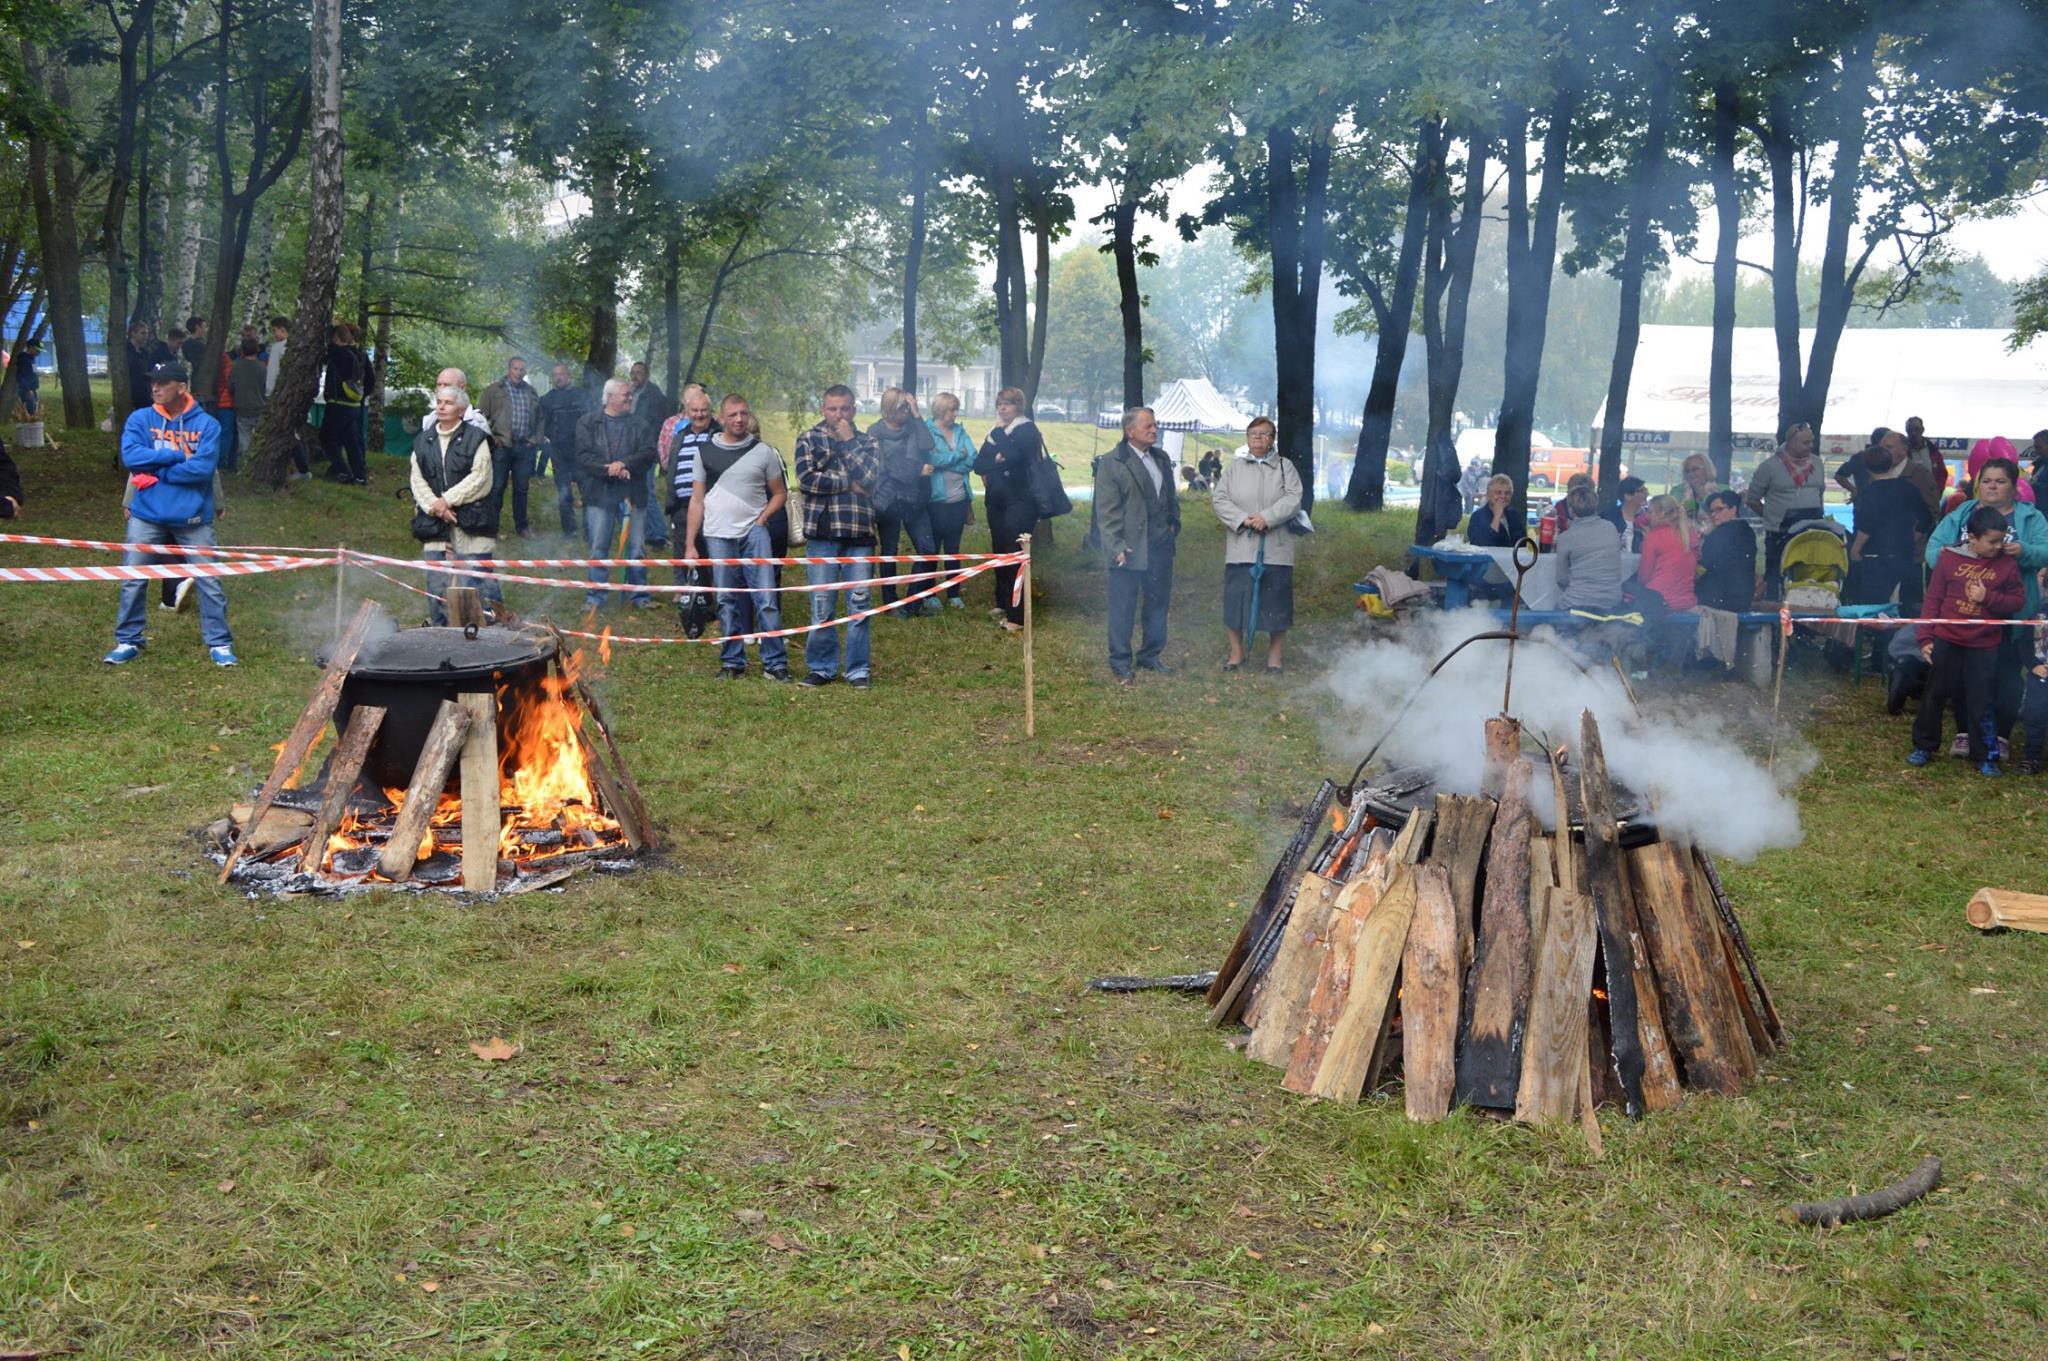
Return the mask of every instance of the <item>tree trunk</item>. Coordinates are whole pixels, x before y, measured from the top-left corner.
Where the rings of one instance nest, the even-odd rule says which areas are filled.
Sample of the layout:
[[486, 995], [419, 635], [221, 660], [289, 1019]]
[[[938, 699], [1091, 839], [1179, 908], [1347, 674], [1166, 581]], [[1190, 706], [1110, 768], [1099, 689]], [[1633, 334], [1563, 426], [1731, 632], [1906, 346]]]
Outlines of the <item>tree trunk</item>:
[[[387, 453], [384, 416], [390, 360], [391, 335], [393, 327], [391, 290], [401, 246], [401, 221], [404, 192], [400, 189], [393, 192], [384, 245], [387, 267], [382, 273], [382, 283], [375, 309], [375, 346], [371, 364], [371, 382], [366, 397], [367, 423], [367, 449]], [[370, 293], [368, 274], [363, 282], [365, 295]]]
[[[95, 423], [83, 327], [80, 246], [77, 231], [78, 172], [64, 143], [52, 143], [32, 120], [27, 129], [31, 191], [38, 234], [41, 276], [48, 286], [52, 340], [56, 355], [66, 427], [89, 430]], [[34, 87], [43, 92], [59, 115], [69, 115], [71, 104], [65, 68], [61, 61], [43, 70], [43, 54], [25, 39], [21, 44], [24, 66]], [[116, 412], [126, 411], [126, 330], [107, 336], [109, 370]]]
[[1655, 199], [1660, 177], [1665, 171], [1665, 149], [1673, 102], [1673, 74], [1660, 65], [1652, 70], [1647, 96], [1651, 100], [1644, 140], [1635, 169], [1622, 258], [1617, 275], [1620, 287], [1617, 333], [1611, 366], [1605, 421], [1601, 434], [1598, 483], [1603, 506], [1619, 505], [1622, 448], [1633, 365], [1640, 334], [1643, 278], [1649, 245], [1654, 229]]
[[616, 374], [619, 347], [617, 301], [620, 278], [617, 257], [619, 167], [615, 153], [605, 153], [612, 158], [594, 171], [591, 188], [593, 241], [590, 273], [586, 281], [590, 311], [590, 335], [584, 363], [585, 385], [595, 390]]
[[1497, 425], [1492, 472], [1513, 478], [1517, 491], [1512, 513], [1526, 515], [1530, 449], [1545, 340], [1570, 133], [1576, 110], [1576, 91], [1565, 85], [1555, 92], [1543, 146], [1543, 179], [1532, 217], [1528, 200], [1526, 155], [1527, 117], [1519, 112], [1508, 120], [1505, 137], [1510, 193], [1507, 256], [1508, 291], [1503, 396]]
[[145, 321], [158, 326], [165, 307], [165, 245], [169, 238], [170, 200], [163, 176], [145, 159], [145, 171], [139, 178], [138, 197], [143, 213], [138, 246], [137, 286], [130, 322]]
[[1421, 123], [1392, 288], [1383, 301], [1375, 297], [1377, 336], [1374, 370], [1364, 408], [1356, 455], [1346, 495], [1347, 504], [1356, 510], [1375, 511], [1384, 507], [1386, 465], [1401, 372], [1411, 331], [1433, 184], [1444, 174], [1444, 124], [1439, 117]]
[[1027, 387], [1029, 359], [1029, 325], [1023, 239], [1021, 182], [1025, 157], [1019, 150], [1024, 134], [1025, 111], [1019, 85], [1021, 76], [1006, 54], [998, 48], [989, 82], [988, 123], [989, 171], [997, 231], [994, 286], [999, 358], [999, 387]]
[[[208, 159], [199, 140], [194, 138], [188, 145], [188, 156], [185, 167], [178, 239], [170, 293], [173, 315], [180, 326], [197, 305], [197, 270], [203, 243], [202, 223], [205, 210], [208, 175]], [[209, 91], [201, 98], [200, 119], [202, 123], [211, 121], [214, 93]]]
[[[115, 23], [117, 80], [114, 96], [114, 130], [107, 168], [106, 192], [101, 220], [100, 247], [108, 288], [106, 332], [111, 356], [117, 337], [124, 335], [130, 312], [130, 280], [126, 238], [127, 210], [134, 165], [141, 90], [138, 69], [138, 56], [142, 38], [152, 29], [157, 0], [137, 0], [127, 27]], [[117, 428], [129, 411], [126, 384], [112, 384], [112, 404]]]
[[260, 218], [256, 230], [256, 266], [250, 293], [249, 305], [244, 316], [245, 324], [256, 326], [262, 334], [268, 334], [268, 319], [271, 309], [271, 286], [280, 208], [274, 201]]
[[1300, 137], [1292, 127], [1279, 126], [1266, 135], [1269, 241], [1272, 272], [1272, 305], [1275, 326], [1277, 451], [1297, 467], [1303, 487], [1302, 508], [1313, 505], [1314, 481], [1315, 350], [1331, 141], [1325, 130], [1308, 134], [1305, 165], [1298, 176], [1294, 161]]
[[1138, 206], [1132, 191], [1127, 179], [1121, 199], [1114, 205], [1112, 243], [1123, 332], [1122, 405], [1127, 409], [1144, 404], [1144, 353], [1142, 319], [1142, 300], [1138, 280], [1135, 237], [1135, 218]]
[[[42, 311], [46, 292], [44, 280], [38, 279], [22, 315], [22, 323], [11, 340], [8, 349], [10, 355], [18, 353], [22, 345], [39, 334], [47, 320]], [[16, 379], [18, 367], [10, 362], [0, 379], [0, 414], [11, 411], [17, 386]], [[8, 300], [7, 311], [11, 309], [18, 296]]]
[[1428, 356], [1428, 426], [1415, 542], [1430, 544], [1454, 527], [1455, 519], [1445, 521], [1458, 507], [1438, 504], [1445, 486], [1454, 486], [1458, 470], [1452, 428], [1462, 371], [1467, 308], [1485, 193], [1486, 138], [1476, 131], [1467, 134], [1468, 158], [1461, 209], [1453, 227], [1447, 182], [1439, 188], [1433, 205], [1429, 271], [1425, 284], [1425, 339]]
[[1709, 383], [1709, 455], [1721, 485], [1730, 483], [1733, 462], [1732, 373], [1733, 332], [1735, 323], [1741, 204], [1735, 169], [1740, 112], [1739, 97], [1733, 80], [1721, 79], [1714, 86], [1711, 177], [1717, 224], [1717, 246], [1712, 268], [1713, 304]]
[[[723, 289], [730, 274], [734, 271], [740, 251], [754, 224], [754, 220], [750, 218], [742, 222], [731, 246], [715, 274], [694, 350], [682, 380], [684, 386], [694, 381], [708, 340], [708, 334], [721, 301]], [[679, 388], [675, 396], [681, 396]]]
[[1773, 318], [1778, 364], [1778, 422], [1780, 430], [1802, 418], [1799, 411], [1802, 399], [1799, 290], [1798, 275], [1799, 225], [1798, 188], [1790, 129], [1792, 116], [1789, 97], [1780, 91], [1770, 95], [1768, 120], [1760, 136], [1769, 172], [1772, 203], [1773, 259], [1772, 288]]
[[358, 275], [359, 279], [355, 325], [359, 339], [368, 334], [370, 321], [370, 297], [375, 266], [376, 233], [379, 192], [378, 188], [373, 186], [366, 197], [364, 211], [361, 217], [361, 229], [358, 256]]
[[1826, 400], [1842, 335], [1868, 252], [1851, 264], [1849, 258], [1851, 236], [1857, 219], [1863, 160], [1868, 138], [1868, 95], [1877, 38], [1867, 31], [1843, 51], [1837, 118], [1834, 169], [1829, 182], [1829, 210], [1813, 342], [1801, 391], [1800, 417], [1811, 422], [1817, 437], [1822, 431]]
[[901, 387], [914, 395], [918, 392], [918, 298], [923, 258], [928, 235], [927, 196], [929, 175], [928, 156], [929, 111], [926, 97], [920, 91], [910, 148], [912, 178], [910, 222], [905, 254], [903, 296], [903, 355]]
[[1051, 206], [1042, 200], [1034, 214], [1035, 256], [1035, 292], [1025, 386], [1027, 414], [1035, 412], [1047, 342], [1051, 261], [1050, 248], [1052, 233]]
[[296, 340], [286, 347], [276, 387], [266, 406], [253, 462], [272, 487], [284, 484], [293, 444], [310, 407], [325, 354], [323, 340], [328, 331], [338, 276], [344, 226], [340, 24], [342, 0], [314, 0], [310, 68], [313, 115], [308, 228], [301, 280], [292, 333]]

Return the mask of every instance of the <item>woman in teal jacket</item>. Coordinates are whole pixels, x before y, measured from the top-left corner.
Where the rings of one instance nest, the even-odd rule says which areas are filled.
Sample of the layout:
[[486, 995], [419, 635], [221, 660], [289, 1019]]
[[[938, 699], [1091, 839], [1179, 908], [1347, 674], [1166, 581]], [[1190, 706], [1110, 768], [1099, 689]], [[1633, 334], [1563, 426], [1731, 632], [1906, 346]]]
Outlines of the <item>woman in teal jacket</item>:
[[[959, 557], [964, 529], [972, 513], [972, 494], [969, 476], [975, 457], [975, 446], [965, 430], [956, 423], [960, 402], [958, 396], [942, 391], [932, 398], [931, 417], [926, 423], [934, 439], [930, 455], [930, 518], [938, 552], [944, 556], [940, 569], [951, 573], [961, 567]], [[954, 583], [946, 591], [946, 604], [953, 609], [964, 609], [960, 585]]]
[[[2036, 506], [2018, 500], [2019, 470], [2015, 460], [1994, 457], [1983, 464], [1974, 484], [1975, 496], [1939, 521], [1929, 539], [1924, 557], [1931, 570], [1942, 549], [1958, 545], [1967, 519], [1981, 503], [2005, 514], [2009, 524], [2006, 554], [2016, 556], [2026, 593], [2025, 617], [2039, 617], [2044, 607], [2037, 572], [2048, 565], [2048, 518]], [[2009, 626], [2000, 645], [1994, 707], [1996, 734], [2008, 740], [2022, 703], [2024, 670], [2031, 662], [2030, 629]], [[1957, 731], [1965, 732], [1964, 722], [1970, 716], [1957, 712]]]

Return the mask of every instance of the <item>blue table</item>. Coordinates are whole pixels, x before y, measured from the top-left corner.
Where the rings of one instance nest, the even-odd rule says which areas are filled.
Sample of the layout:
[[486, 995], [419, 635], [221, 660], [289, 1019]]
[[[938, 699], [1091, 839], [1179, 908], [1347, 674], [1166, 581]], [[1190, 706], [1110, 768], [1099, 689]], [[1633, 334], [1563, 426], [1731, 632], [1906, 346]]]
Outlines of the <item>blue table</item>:
[[1430, 562], [1445, 586], [1444, 605], [1445, 609], [1459, 609], [1471, 604], [1473, 586], [1482, 582], [1494, 565], [1493, 558], [1469, 548], [1455, 549], [1415, 546], [1410, 549], [1413, 559]]

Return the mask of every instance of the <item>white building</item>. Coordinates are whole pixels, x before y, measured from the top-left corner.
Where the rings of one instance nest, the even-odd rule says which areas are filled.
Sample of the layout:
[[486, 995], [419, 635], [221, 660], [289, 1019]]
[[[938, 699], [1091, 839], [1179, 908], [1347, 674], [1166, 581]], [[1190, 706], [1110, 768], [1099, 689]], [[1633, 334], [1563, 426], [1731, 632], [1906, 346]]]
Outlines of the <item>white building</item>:
[[[993, 416], [995, 395], [999, 389], [997, 356], [991, 347], [964, 364], [944, 363], [922, 353], [919, 358], [917, 392], [920, 410], [928, 412], [931, 398], [943, 390], [960, 397], [962, 414], [976, 417]], [[881, 393], [889, 387], [902, 385], [901, 325], [878, 323], [858, 329], [849, 340], [851, 374], [847, 381], [854, 390], [863, 410], [872, 410]]]

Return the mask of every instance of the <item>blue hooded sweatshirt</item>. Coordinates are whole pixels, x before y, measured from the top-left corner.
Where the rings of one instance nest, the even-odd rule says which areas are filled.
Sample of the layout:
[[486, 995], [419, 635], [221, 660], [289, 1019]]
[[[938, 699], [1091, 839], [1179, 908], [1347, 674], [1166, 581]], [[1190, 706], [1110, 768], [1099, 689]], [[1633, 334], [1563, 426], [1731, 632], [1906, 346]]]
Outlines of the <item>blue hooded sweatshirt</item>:
[[174, 414], [154, 405], [133, 410], [122, 432], [121, 453], [123, 465], [132, 473], [150, 473], [158, 479], [154, 485], [136, 490], [128, 512], [137, 519], [160, 525], [184, 527], [208, 524], [214, 519], [213, 482], [220, 453], [221, 432], [218, 424], [188, 393], [183, 411]]

